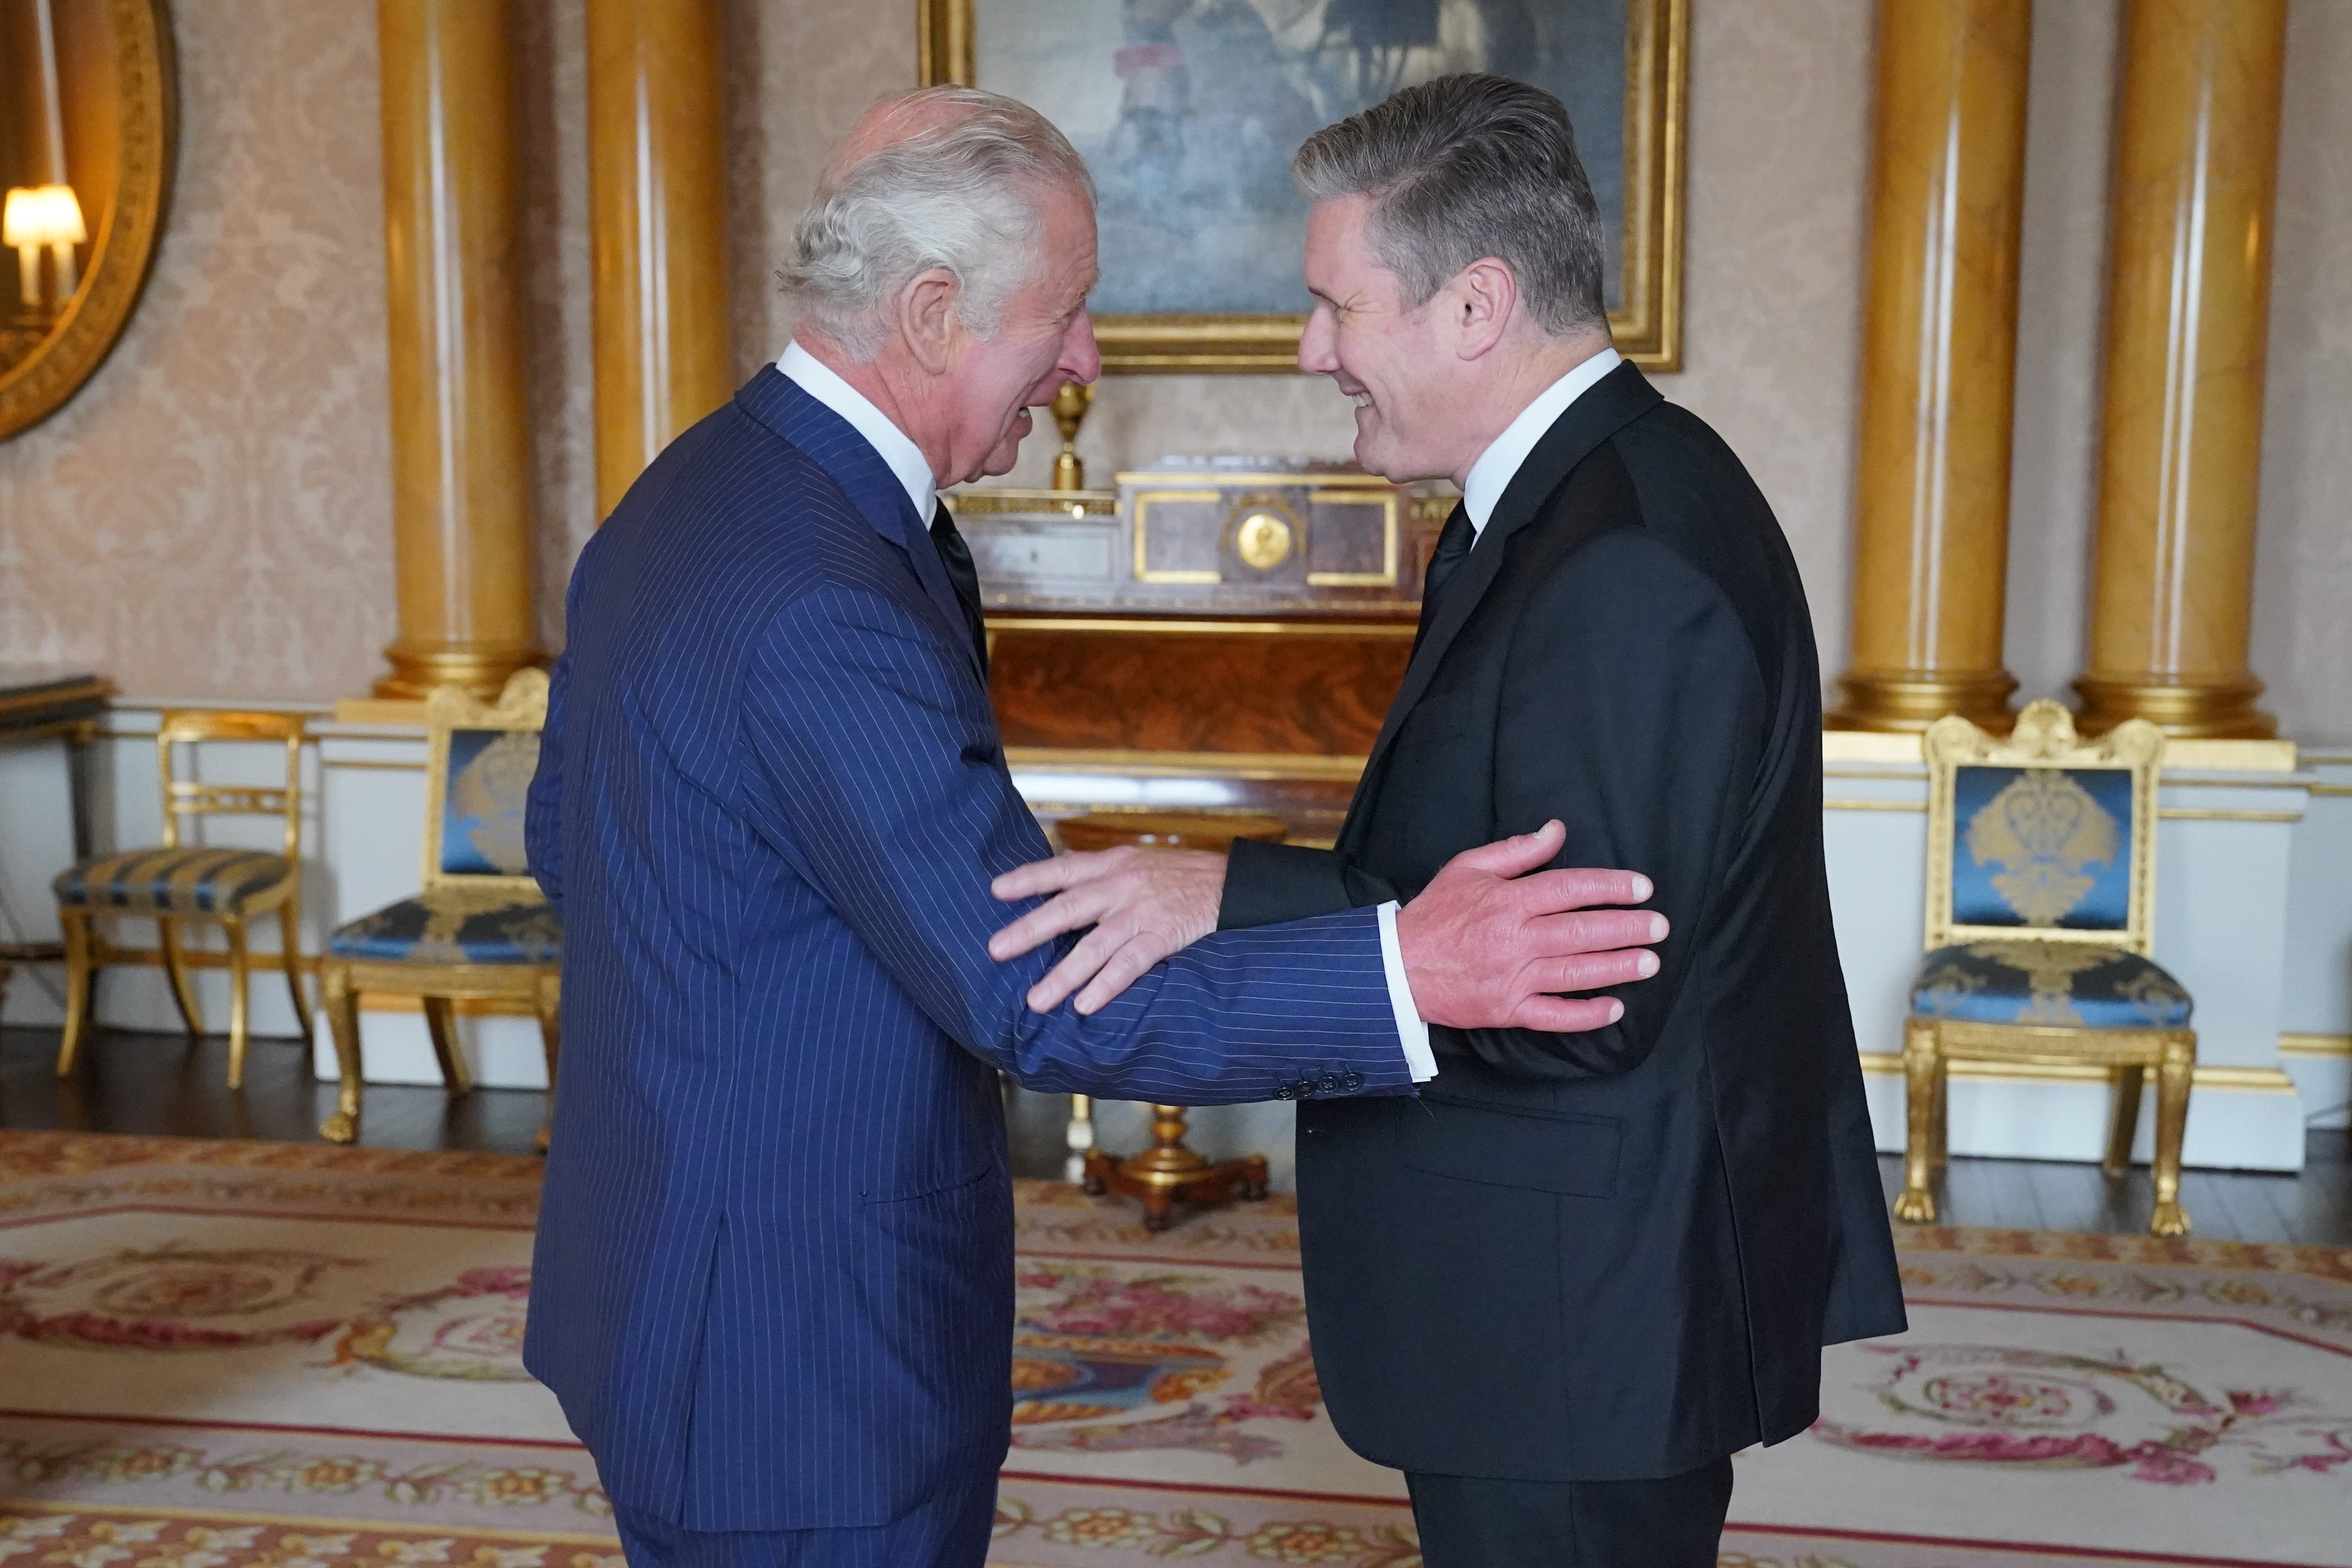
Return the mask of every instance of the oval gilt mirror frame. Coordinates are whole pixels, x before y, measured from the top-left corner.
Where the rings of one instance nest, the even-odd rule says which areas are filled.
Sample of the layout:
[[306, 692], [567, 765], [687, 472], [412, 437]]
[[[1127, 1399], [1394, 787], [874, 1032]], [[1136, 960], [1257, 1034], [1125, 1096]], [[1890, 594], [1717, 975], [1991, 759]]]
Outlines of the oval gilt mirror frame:
[[[176, 136], [175, 68], [166, 0], [73, 0], [103, 7], [117, 86], [112, 119], [118, 152], [113, 196], [103, 214], [89, 214], [89, 242], [81, 283], [45, 338], [22, 360], [0, 371], [0, 440], [16, 435], [56, 413], [91, 377], [115, 344], [142, 292], [163, 226], [173, 177]], [[0, 310], [14, 306], [15, 267], [0, 267]], [[0, 251], [0, 263], [16, 258]]]

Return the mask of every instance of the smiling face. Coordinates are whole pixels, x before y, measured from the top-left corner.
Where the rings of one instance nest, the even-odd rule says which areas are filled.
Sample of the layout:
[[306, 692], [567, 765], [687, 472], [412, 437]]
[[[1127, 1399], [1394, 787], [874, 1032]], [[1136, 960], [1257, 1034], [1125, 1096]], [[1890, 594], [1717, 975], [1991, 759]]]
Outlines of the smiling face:
[[1399, 279], [1373, 255], [1370, 236], [1373, 198], [1360, 193], [1318, 202], [1308, 214], [1303, 271], [1314, 304], [1298, 349], [1301, 370], [1328, 376], [1356, 403], [1354, 458], [1365, 470], [1399, 481], [1452, 476], [1459, 468], [1452, 375], [1457, 359], [1440, 330], [1449, 300], [1445, 289], [1416, 307], [1407, 303]]
[[1029, 408], [1049, 404], [1065, 382], [1093, 382], [1102, 368], [1086, 301], [1097, 276], [1095, 216], [1091, 203], [1075, 187], [1062, 186], [1034, 196], [1036, 268], [1007, 303], [992, 336], [983, 339], [960, 331], [955, 362], [945, 381], [946, 405], [940, 410], [947, 434], [941, 483], [961, 483], [1010, 471], [1033, 422]]

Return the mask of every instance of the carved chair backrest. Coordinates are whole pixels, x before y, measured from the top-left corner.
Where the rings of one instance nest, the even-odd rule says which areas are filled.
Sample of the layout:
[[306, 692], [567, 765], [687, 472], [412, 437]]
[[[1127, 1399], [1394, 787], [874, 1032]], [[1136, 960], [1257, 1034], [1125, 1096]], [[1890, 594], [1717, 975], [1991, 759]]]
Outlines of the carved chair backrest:
[[[163, 845], [171, 849], [182, 847], [183, 820], [215, 816], [259, 816], [283, 818], [283, 855], [289, 860], [299, 860], [300, 816], [300, 750], [306, 731], [302, 715], [278, 712], [171, 710], [163, 712], [157, 736], [159, 774], [162, 789]], [[278, 742], [285, 745], [286, 765], [283, 785], [209, 784], [180, 775], [178, 748], [206, 742]]]
[[538, 887], [529, 871], [524, 834], [527, 791], [536, 771], [548, 700], [548, 675], [540, 668], [525, 668], [509, 678], [496, 704], [484, 704], [463, 688], [446, 684], [430, 692], [425, 705], [428, 731], [427, 795], [422, 882], [427, 889], [459, 886], [491, 892], [538, 895]]
[[1940, 719], [1927, 730], [1923, 745], [1930, 773], [1926, 936], [1929, 950], [1971, 941], [2026, 939], [2096, 943], [2149, 954], [2153, 937], [2157, 783], [2164, 745], [2162, 731], [2146, 720], [2131, 720], [2088, 743], [2077, 738], [2071, 712], [2053, 700], [2029, 704], [2008, 738], [1994, 737], [1957, 715]]

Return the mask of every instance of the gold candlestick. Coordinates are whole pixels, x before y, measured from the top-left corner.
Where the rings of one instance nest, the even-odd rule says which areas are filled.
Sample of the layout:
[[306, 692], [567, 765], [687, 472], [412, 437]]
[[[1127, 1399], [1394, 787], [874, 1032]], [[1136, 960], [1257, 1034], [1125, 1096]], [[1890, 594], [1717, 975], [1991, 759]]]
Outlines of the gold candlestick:
[[1058, 491], [1072, 491], [1085, 489], [1084, 464], [1076, 452], [1076, 437], [1090, 408], [1093, 393], [1092, 385], [1068, 381], [1060, 387], [1050, 407], [1063, 441], [1062, 450], [1055, 460], [1052, 489]]

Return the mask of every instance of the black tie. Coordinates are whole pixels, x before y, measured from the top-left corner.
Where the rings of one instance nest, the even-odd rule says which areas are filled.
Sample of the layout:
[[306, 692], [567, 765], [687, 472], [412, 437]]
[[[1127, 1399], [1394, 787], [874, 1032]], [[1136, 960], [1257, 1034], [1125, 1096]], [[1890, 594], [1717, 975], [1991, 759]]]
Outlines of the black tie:
[[1477, 536], [1464, 505], [1458, 502], [1446, 519], [1425, 573], [1423, 597], [1423, 624], [1433, 619], [1435, 603], [1475, 543]]
[[967, 544], [955, 526], [950, 510], [942, 502], [936, 506], [929, 532], [967, 623], [984, 677], [989, 668], [987, 640], [979, 581], [973, 559]]

